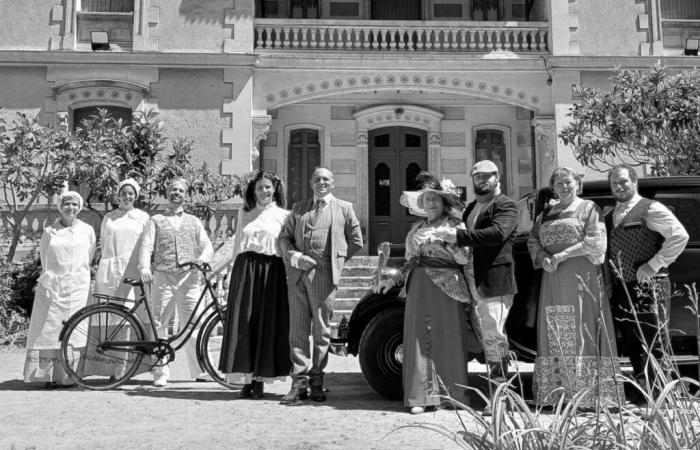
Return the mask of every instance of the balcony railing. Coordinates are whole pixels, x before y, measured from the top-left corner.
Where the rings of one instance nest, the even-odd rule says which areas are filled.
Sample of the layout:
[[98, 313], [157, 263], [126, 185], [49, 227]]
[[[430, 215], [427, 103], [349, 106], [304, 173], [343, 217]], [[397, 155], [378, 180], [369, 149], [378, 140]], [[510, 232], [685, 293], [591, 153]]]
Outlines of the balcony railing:
[[478, 22], [416, 21], [367, 21], [280, 19], [255, 19], [255, 49], [261, 50], [366, 51], [437, 52], [483, 53], [497, 51], [506, 51], [522, 53], [543, 53], [548, 52], [549, 23], [545, 22]]

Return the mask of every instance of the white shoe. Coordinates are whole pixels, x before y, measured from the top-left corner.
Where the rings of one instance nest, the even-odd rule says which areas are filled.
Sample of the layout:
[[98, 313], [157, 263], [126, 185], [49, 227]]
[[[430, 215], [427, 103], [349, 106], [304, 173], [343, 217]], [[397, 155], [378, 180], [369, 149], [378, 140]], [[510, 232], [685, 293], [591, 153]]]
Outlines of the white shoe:
[[421, 414], [425, 412], [425, 407], [415, 406], [410, 409], [410, 414]]
[[157, 387], [163, 387], [167, 386], [168, 382], [168, 379], [166, 375], [161, 375], [154, 379], [154, 386]]

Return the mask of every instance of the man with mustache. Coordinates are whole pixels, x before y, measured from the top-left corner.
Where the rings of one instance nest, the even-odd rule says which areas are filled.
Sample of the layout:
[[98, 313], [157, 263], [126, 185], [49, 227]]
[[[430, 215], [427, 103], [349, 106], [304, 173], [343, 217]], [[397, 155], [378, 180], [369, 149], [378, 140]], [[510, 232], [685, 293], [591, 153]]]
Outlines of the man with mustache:
[[[466, 278], [474, 301], [472, 312], [472, 323], [483, 346], [492, 381], [499, 383], [505, 382], [507, 378], [509, 355], [509, 346], [505, 330], [505, 323], [517, 289], [514, 271], [512, 249], [516, 234], [517, 220], [517, 210], [515, 202], [501, 192], [499, 170], [495, 163], [489, 160], [478, 161], [472, 168], [471, 173], [476, 199], [466, 206], [462, 219], [467, 229], [446, 228], [438, 231], [435, 237], [450, 243], [472, 247], [472, 259], [465, 269]], [[490, 415], [488, 404], [484, 411], [484, 415]]]
[[658, 393], [663, 387], [656, 382], [655, 366], [648, 361], [650, 353], [662, 364], [662, 346], [667, 343], [667, 334], [658, 328], [668, 316], [671, 287], [667, 268], [683, 251], [689, 239], [688, 233], [672, 212], [660, 202], [641, 197], [638, 192], [637, 174], [632, 166], [623, 164], [612, 167], [608, 175], [611, 190], [616, 202], [615, 208], [604, 216], [608, 233], [608, 258], [617, 269], [612, 281], [612, 310], [625, 352], [629, 356], [635, 378], [645, 388], [650, 381], [654, 392]]
[[[167, 337], [168, 324], [173, 317], [176, 308], [181, 327], [185, 325], [189, 317], [193, 314], [202, 289], [201, 276], [199, 272], [178, 266], [190, 262], [204, 263], [209, 261], [213, 255], [212, 245], [200, 220], [195, 216], [185, 213], [183, 207], [189, 186], [185, 179], [175, 179], [167, 189], [168, 206], [165, 213], [152, 216], [144, 229], [139, 259], [139, 268], [142, 282], [151, 284], [151, 302], [160, 337]], [[196, 329], [185, 346], [186, 355], [191, 376], [199, 381], [211, 381], [208, 375], [202, 372], [196, 357], [195, 341], [198, 333]], [[165, 365], [154, 368], [154, 387], [166, 387], [169, 377], [169, 367]]]

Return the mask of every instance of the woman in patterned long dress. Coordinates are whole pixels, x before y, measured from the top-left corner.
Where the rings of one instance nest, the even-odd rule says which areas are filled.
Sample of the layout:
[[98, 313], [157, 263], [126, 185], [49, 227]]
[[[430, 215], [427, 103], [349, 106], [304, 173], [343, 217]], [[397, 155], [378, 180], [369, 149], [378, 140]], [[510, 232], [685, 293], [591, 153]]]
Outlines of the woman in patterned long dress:
[[550, 186], [560, 201], [537, 216], [528, 241], [528, 247], [535, 267], [543, 269], [538, 311], [537, 357], [535, 361], [534, 378], [535, 401], [540, 405], [556, 405], [563, 394], [565, 402], [569, 402], [580, 391], [590, 389], [581, 402], [579, 407], [592, 408], [599, 404], [604, 407], [624, 400], [621, 385], [616, 379], [619, 369], [611, 311], [602, 276], [602, 270], [606, 249], [606, 231], [600, 210], [594, 202], [579, 198], [580, 176], [572, 169], [564, 167], [555, 170], [550, 179]]
[[273, 173], [259, 171], [247, 185], [244, 196], [245, 204], [235, 233], [232, 256], [235, 260], [230, 280], [226, 319], [219, 368], [227, 377], [230, 382], [244, 384], [237, 398], [263, 398], [265, 381], [284, 380], [291, 370], [291, 362], [289, 344], [289, 311], [285, 268], [277, 238], [289, 213], [285, 208], [283, 182]]
[[[61, 195], [58, 204], [61, 217], [45, 229], [39, 244], [42, 273], [38, 280], [27, 340], [27, 352], [24, 369], [24, 382], [45, 382], [48, 387], [52, 387], [72, 384], [59, 361], [60, 343], [58, 337], [65, 320], [87, 304], [90, 285], [90, 263], [95, 248], [96, 240], [93, 227], [76, 218], [83, 206], [83, 199], [77, 192], [69, 191]], [[82, 363], [82, 355], [77, 355], [74, 359], [76, 364]]]
[[[138, 279], [140, 275], [137, 266], [141, 236], [149, 217], [148, 213], [134, 207], [140, 193], [140, 187], [135, 180], [128, 178], [120, 183], [117, 190], [118, 208], [106, 214], [101, 224], [100, 233], [100, 259], [95, 278], [93, 293], [131, 299], [135, 298], [133, 286], [121, 282], [126, 277]], [[88, 345], [85, 358], [84, 375], [94, 375], [119, 376], [126, 366], [126, 361], [108, 356], [99, 355], [94, 347], [97, 336], [106, 335], [104, 330], [91, 326], [89, 330]], [[145, 340], [150, 338], [149, 320], [144, 306], [140, 306], [136, 312], [144, 326]], [[145, 358], [138, 373], [147, 372], [150, 368], [149, 359]], [[132, 307], [134, 303], [127, 303], [127, 307]], [[119, 340], [119, 335], [113, 338]], [[94, 302], [91, 298], [88, 303]]]
[[405, 256], [407, 261], [402, 268], [397, 281], [391, 279], [380, 282], [376, 290], [383, 293], [397, 283], [404, 283], [406, 295], [403, 341], [403, 372], [404, 404], [412, 414], [418, 414], [441, 404], [440, 395], [448, 394], [457, 401], [466, 402], [467, 370], [467, 359], [468, 349], [476, 349], [478, 342], [469, 324], [466, 309], [471, 299], [463, 272], [463, 267], [469, 260], [469, 249], [430, 240], [433, 232], [440, 227], [458, 227], [462, 222], [448, 214], [459, 202], [456, 191], [446, 179], [442, 184], [425, 189], [418, 195], [417, 206], [426, 212], [426, 217], [416, 222], [407, 235]]

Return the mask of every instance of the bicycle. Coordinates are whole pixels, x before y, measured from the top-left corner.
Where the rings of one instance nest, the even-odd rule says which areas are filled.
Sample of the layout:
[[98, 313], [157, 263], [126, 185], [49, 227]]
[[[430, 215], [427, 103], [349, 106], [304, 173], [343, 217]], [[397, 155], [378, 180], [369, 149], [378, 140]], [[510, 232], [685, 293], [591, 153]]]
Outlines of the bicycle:
[[[124, 282], [139, 289], [139, 297], [135, 300], [99, 294], [92, 295], [97, 303], [84, 307], [67, 320], [59, 336], [61, 344], [59, 357], [63, 368], [72, 380], [80, 386], [92, 390], [106, 390], [115, 388], [126, 382], [139, 370], [144, 356], [151, 356], [151, 368], [164, 365], [175, 360], [175, 352], [184, 346], [204, 317], [196, 342], [196, 354], [201, 367], [219, 384], [230, 389], [241, 387], [227, 381], [225, 375], [218, 371], [218, 365], [226, 314], [207, 275], [210, 269], [208, 265], [189, 262], [178, 266], [189, 269], [196, 268], [202, 275], [206, 282], [192, 315], [176, 334], [168, 338], [159, 337], [156, 323], [141, 280], [124, 279]], [[85, 373], [85, 358], [89, 348], [99, 356], [100, 363], [112, 369], [105, 374]], [[141, 307], [145, 307], [153, 339], [144, 339], [145, 334], [144, 325], [135, 312]], [[208, 292], [211, 296], [212, 302], [200, 308]], [[134, 303], [134, 307], [128, 308], [126, 303]]]

